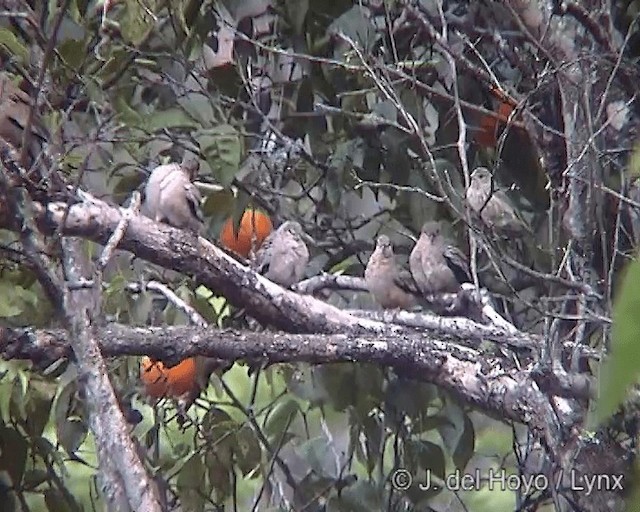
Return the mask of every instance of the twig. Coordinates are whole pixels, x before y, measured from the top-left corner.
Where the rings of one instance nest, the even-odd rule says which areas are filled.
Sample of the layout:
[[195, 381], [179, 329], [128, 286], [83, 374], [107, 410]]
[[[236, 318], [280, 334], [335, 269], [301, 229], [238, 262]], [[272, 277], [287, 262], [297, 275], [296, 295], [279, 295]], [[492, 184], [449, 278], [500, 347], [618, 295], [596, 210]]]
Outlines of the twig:
[[[498, 328], [509, 334], [517, 334], [520, 332], [516, 327], [501, 316], [493, 307], [491, 298], [489, 294], [486, 290], [480, 290], [479, 293], [474, 293], [474, 295], [479, 297], [482, 307], [482, 312], [485, 317], [488, 318], [493, 325]], [[477, 289], [472, 283], [463, 283], [462, 286], [463, 290], [467, 290], [471, 292], [477, 291]]]
[[296, 292], [304, 294], [311, 294], [323, 289], [333, 289], [359, 291], [368, 292], [368, 288], [363, 278], [352, 276], [323, 273], [323, 274], [309, 278], [294, 285], [292, 288]]
[[113, 234], [107, 242], [103, 250], [97, 265], [97, 271], [101, 273], [104, 270], [114, 251], [120, 242], [129, 224], [131, 218], [139, 213], [141, 200], [141, 196], [138, 191], [134, 191], [131, 196], [128, 207], [124, 211], [120, 221], [113, 232]]
[[[194, 325], [201, 327], [207, 327], [209, 324], [196, 310], [181, 299], [166, 285], [157, 281], [150, 281], [143, 284], [147, 289], [157, 291], [167, 298], [167, 300], [177, 308], [183, 311]], [[134, 286], [136, 283], [132, 283]]]

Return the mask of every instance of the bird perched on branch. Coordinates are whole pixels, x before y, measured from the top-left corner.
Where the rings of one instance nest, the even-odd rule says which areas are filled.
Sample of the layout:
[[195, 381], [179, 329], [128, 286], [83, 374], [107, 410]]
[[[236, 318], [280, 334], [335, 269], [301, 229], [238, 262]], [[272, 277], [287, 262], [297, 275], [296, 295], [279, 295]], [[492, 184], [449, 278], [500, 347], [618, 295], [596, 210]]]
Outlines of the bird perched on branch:
[[447, 292], [459, 292], [461, 283], [469, 279], [466, 261], [464, 256], [459, 250], [447, 243], [441, 232], [441, 226], [439, 222], [429, 221], [423, 225], [419, 239], [411, 253], [409, 261], [411, 273], [421, 292], [426, 295]]
[[[20, 155], [31, 109], [32, 101], [31, 97], [14, 84], [6, 75], [0, 75], [0, 140], [16, 152], [16, 156]], [[36, 161], [42, 150], [43, 143], [48, 140], [48, 135], [41, 122], [37, 109], [32, 115], [30, 127], [30, 134], [26, 156], [26, 160], [20, 163], [28, 168]]]
[[303, 278], [309, 258], [309, 252], [304, 240], [305, 235], [300, 224], [295, 221], [286, 221], [276, 230], [271, 233], [265, 240], [256, 254], [255, 259], [256, 270], [272, 281], [284, 287], [289, 287], [298, 282]]
[[401, 269], [396, 265], [393, 247], [389, 237], [381, 234], [376, 241], [376, 246], [367, 264], [364, 275], [367, 286], [376, 301], [385, 309], [399, 308], [404, 309], [410, 309], [419, 302], [420, 292], [410, 272]]
[[194, 160], [184, 160], [182, 164], [172, 163], [158, 166], [152, 171], [145, 188], [145, 213], [151, 218], [158, 222], [162, 222], [181, 229], [187, 229], [197, 234], [201, 229], [203, 220], [200, 208], [201, 194], [192, 182], [198, 170], [198, 162]]
[[504, 191], [495, 189], [491, 172], [486, 167], [478, 167], [471, 173], [471, 182], [466, 194], [466, 202], [480, 217], [485, 224], [490, 228], [508, 235], [521, 235], [531, 231], [519, 215]]

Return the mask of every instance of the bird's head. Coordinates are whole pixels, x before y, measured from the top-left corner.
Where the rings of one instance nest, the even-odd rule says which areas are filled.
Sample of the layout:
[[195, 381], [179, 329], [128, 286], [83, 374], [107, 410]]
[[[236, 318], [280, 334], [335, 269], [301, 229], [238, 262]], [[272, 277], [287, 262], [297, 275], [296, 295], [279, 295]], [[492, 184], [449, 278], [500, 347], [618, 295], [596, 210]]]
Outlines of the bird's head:
[[393, 247], [391, 241], [387, 235], [379, 235], [376, 241], [376, 249], [382, 252], [385, 257], [393, 257]]
[[200, 164], [197, 158], [185, 156], [182, 161], [180, 166], [182, 170], [189, 179], [191, 181], [195, 180], [198, 174], [199, 170]]
[[490, 171], [485, 167], [478, 167], [471, 173], [471, 177], [472, 183], [483, 184], [485, 183], [490, 184], [492, 179], [492, 175]]
[[291, 235], [297, 237], [303, 237], [303, 231], [301, 225], [296, 221], [286, 221], [280, 226], [279, 230], [283, 232]]
[[432, 241], [438, 237], [441, 233], [441, 226], [439, 222], [435, 221], [426, 221], [422, 227], [421, 232], [422, 234], [426, 235], [428, 239]]

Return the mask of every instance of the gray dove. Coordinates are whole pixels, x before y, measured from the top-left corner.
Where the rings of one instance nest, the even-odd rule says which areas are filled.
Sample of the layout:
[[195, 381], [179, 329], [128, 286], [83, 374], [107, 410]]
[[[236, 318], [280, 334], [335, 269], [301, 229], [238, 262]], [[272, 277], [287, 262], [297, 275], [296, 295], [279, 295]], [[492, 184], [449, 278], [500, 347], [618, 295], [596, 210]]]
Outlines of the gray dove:
[[301, 280], [304, 276], [309, 257], [309, 251], [303, 239], [304, 235], [301, 225], [295, 221], [286, 221], [276, 230], [269, 234], [257, 252], [255, 258], [256, 270], [275, 283], [287, 288]]
[[158, 166], [152, 171], [145, 188], [145, 213], [151, 218], [158, 222], [162, 222], [181, 229], [187, 229], [197, 234], [201, 229], [203, 220], [200, 208], [201, 194], [191, 180], [197, 172], [197, 161], [191, 161], [180, 164], [173, 163]]
[[509, 198], [502, 190], [493, 190], [492, 175], [486, 167], [477, 167], [471, 175], [471, 182], [466, 194], [466, 202], [480, 217], [487, 226], [497, 231], [513, 235], [521, 235], [530, 230], [525, 223], [518, 215]]
[[454, 247], [449, 245], [441, 233], [441, 226], [439, 222], [429, 221], [423, 225], [419, 239], [411, 253], [409, 261], [411, 273], [421, 292], [426, 295], [447, 292], [456, 292], [460, 290], [460, 283], [469, 279], [466, 262], [462, 253]]
[[385, 309], [399, 308], [404, 309], [410, 309], [418, 303], [420, 293], [414, 280], [409, 272], [401, 269], [396, 265], [393, 247], [388, 236], [380, 235], [377, 239], [375, 249], [367, 264], [364, 275], [367, 286], [374, 299]]

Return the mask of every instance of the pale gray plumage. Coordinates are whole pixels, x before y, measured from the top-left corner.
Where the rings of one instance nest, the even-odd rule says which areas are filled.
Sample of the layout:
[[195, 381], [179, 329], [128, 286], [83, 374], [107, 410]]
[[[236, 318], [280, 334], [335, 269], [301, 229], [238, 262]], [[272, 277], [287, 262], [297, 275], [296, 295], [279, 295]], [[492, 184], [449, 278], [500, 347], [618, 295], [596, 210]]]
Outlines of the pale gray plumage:
[[447, 243], [441, 232], [440, 222], [430, 221], [423, 225], [419, 239], [411, 253], [409, 261], [411, 273], [421, 292], [426, 295], [445, 292], [457, 292], [460, 288], [460, 283], [469, 278], [465, 259], [461, 252]]
[[476, 212], [488, 227], [507, 234], [521, 235], [529, 229], [519, 216], [504, 191], [494, 189], [493, 179], [489, 170], [484, 167], [477, 167], [471, 175], [471, 182], [466, 194], [466, 200], [471, 209]]
[[409, 309], [417, 304], [420, 293], [414, 280], [409, 272], [401, 269], [397, 266], [392, 245], [388, 236], [380, 235], [377, 239], [375, 249], [368, 261], [364, 275], [367, 286], [377, 303], [387, 310], [396, 308]]
[[145, 213], [151, 218], [158, 222], [162, 222], [181, 229], [187, 229], [198, 234], [202, 226], [202, 215], [200, 210], [201, 194], [191, 181], [194, 171], [194, 166], [190, 163], [184, 165], [172, 163], [158, 166], [152, 171], [145, 188]]
[[271, 233], [265, 240], [256, 254], [255, 261], [256, 270], [272, 281], [284, 287], [288, 287], [300, 281], [304, 276], [309, 259], [309, 251], [303, 239], [303, 233], [301, 225], [295, 221], [286, 221], [276, 230]]

